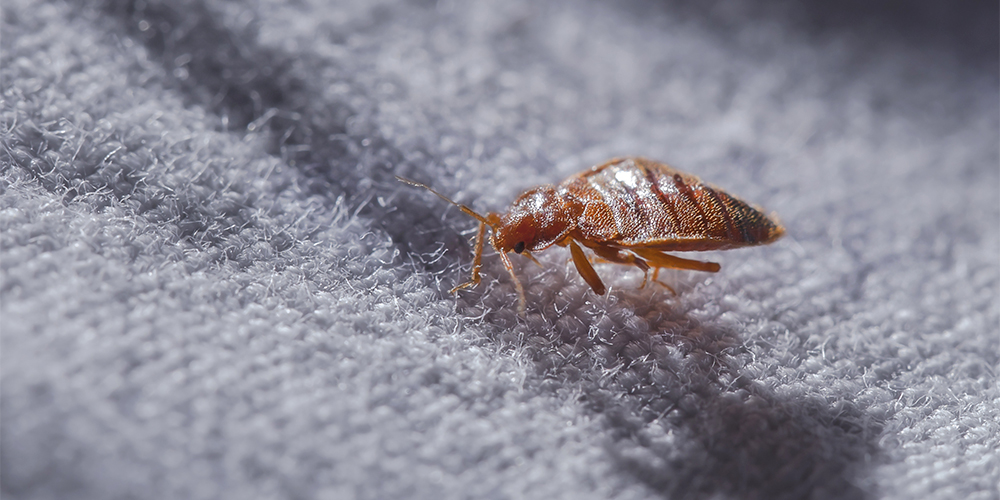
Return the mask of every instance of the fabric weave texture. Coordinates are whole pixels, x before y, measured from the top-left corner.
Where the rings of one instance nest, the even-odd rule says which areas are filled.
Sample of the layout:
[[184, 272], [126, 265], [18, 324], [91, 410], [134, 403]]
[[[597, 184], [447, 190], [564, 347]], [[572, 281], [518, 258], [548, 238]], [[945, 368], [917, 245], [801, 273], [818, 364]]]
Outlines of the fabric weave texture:
[[[2, 6], [0, 136], [0, 473], [3, 498], [638, 499], [1000, 499], [1000, 177], [997, 6], [982, 2], [741, 2], [453, 1], [5, 0]], [[559, 247], [538, 254], [542, 268], [512, 254], [528, 298], [527, 314], [518, 317], [516, 290], [494, 253], [486, 251], [481, 285], [454, 297], [447, 290], [468, 277], [475, 221], [427, 192], [402, 185], [395, 174], [423, 182], [480, 212], [500, 211], [525, 188], [552, 183], [615, 156], [644, 156], [662, 161], [779, 215], [788, 235], [766, 247], [680, 256], [721, 262], [719, 274], [665, 270], [660, 278], [678, 292], [643, 284], [641, 271], [597, 263], [610, 292], [594, 296]]]

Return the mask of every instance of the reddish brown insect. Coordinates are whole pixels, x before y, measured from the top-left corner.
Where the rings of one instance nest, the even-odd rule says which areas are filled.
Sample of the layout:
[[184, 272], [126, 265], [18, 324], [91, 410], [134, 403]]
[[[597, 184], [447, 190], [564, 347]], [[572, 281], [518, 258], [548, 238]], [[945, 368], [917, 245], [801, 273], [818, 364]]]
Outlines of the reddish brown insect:
[[429, 190], [479, 221], [471, 279], [451, 289], [452, 293], [479, 283], [486, 226], [492, 229], [490, 243], [499, 254], [518, 291], [520, 314], [525, 311], [525, 294], [507, 255], [510, 250], [536, 261], [530, 252], [543, 250], [553, 245], [568, 246], [577, 270], [597, 295], [604, 295], [606, 288], [579, 245], [587, 246], [601, 259], [615, 263], [634, 265], [646, 273], [654, 267], [654, 281], [660, 268], [668, 268], [718, 272], [720, 264], [685, 259], [665, 254], [669, 251], [696, 251], [719, 250], [771, 243], [784, 234], [784, 228], [775, 220], [763, 214], [761, 210], [701, 181], [696, 177], [676, 170], [664, 164], [642, 158], [617, 158], [566, 179], [559, 186], [545, 185], [524, 191], [505, 214], [488, 213], [484, 216], [420, 183], [397, 177], [402, 182]]

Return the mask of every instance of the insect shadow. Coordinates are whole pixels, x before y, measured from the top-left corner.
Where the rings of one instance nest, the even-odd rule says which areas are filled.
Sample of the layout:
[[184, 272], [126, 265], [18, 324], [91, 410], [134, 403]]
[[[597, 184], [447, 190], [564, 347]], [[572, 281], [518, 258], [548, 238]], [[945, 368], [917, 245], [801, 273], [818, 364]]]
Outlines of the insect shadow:
[[849, 402], [830, 403], [816, 395], [785, 395], [770, 388], [781, 384], [742, 367], [756, 347], [745, 344], [738, 327], [720, 326], [717, 315], [699, 310], [713, 306], [704, 304], [685, 304], [680, 300], [663, 300], [667, 293], [639, 289], [627, 297], [632, 308], [619, 308], [588, 326], [585, 318], [559, 319], [547, 334], [548, 343], [528, 342], [536, 346], [530, 353], [544, 378], [575, 379], [589, 408], [607, 426], [607, 451], [620, 468], [670, 498], [716, 498], [722, 496], [747, 499], [864, 498], [873, 490], [865, 483], [864, 468], [880, 458], [877, 441], [882, 425]]

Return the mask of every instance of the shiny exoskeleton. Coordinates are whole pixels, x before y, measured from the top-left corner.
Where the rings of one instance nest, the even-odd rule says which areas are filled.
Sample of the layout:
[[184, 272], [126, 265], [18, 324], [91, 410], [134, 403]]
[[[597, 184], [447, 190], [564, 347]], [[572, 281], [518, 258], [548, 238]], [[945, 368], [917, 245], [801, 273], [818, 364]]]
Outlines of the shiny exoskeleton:
[[511, 250], [536, 262], [530, 253], [556, 245], [569, 247], [575, 267], [596, 294], [603, 295], [607, 289], [579, 245], [590, 248], [599, 258], [615, 263], [634, 265], [645, 272], [654, 268], [654, 281], [660, 268], [684, 269], [717, 272], [720, 264], [679, 258], [664, 252], [720, 250], [771, 243], [784, 234], [784, 227], [757, 208], [701, 181], [696, 177], [676, 170], [664, 164], [642, 158], [617, 158], [568, 178], [557, 186], [543, 185], [521, 193], [505, 214], [489, 213], [484, 216], [443, 196], [426, 185], [400, 178], [404, 182], [428, 189], [480, 221], [476, 238], [474, 263], [470, 280], [453, 288], [452, 292], [479, 284], [486, 226], [492, 228], [490, 243], [499, 254], [519, 293], [519, 313], [525, 311], [525, 294], [507, 255]]

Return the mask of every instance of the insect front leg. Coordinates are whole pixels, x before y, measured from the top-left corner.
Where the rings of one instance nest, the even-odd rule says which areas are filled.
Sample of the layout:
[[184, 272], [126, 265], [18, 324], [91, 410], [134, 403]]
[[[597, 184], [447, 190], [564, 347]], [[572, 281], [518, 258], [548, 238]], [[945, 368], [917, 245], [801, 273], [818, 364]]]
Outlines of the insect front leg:
[[506, 253], [504, 252], [500, 252], [500, 256], [503, 264], [507, 270], [513, 281], [519, 298], [518, 307], [518, 314], [524, 316], [526, 309], [526, 299], [523, 287], [516, 275], [514, 271], [513, 266]]
[[481, 221], [476, 236], [475, 253], [471, 275], [469, 280], [451, 289], [449, 293], [455, 293], [462, 289], [476, 286], [481, 280], [480, 275], [481, 263], [484, 244], [486, 224]]

